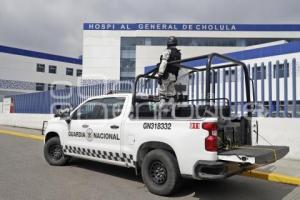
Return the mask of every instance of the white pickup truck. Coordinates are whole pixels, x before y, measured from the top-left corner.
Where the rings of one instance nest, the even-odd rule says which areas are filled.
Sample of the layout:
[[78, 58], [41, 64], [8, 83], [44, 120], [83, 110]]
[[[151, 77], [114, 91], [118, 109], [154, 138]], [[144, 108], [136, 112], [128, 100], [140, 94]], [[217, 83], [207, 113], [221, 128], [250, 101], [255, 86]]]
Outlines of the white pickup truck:
[[[230, 118], [230, 106], [220, 106], [191, 103], [185, 97], [178, 98], [178, 103], [173, 104], [169, 112], [162, 115], [157, 106], [158, 102], [155, 96], [140, 96], [134, 87], [134, 93], [123, 93], [111, 94], [89, 98], [71, 112], [48, 121], [43, 132], [45, 136], [44, 155], [47, 162], [51, 165], [65, 165], [71, 157], [75, 157], [92, 160], [135, 169], [137, 174], [141, 173], [144, 183], [152, 193], [160, 195], [170, 195], [178, 190], [182, 178], [204, 179], [222, 179], [256, 167], [274, 162], [287, 154], [290, 148], [283, 146], [252, 146], [251, 116]], [[156, 78], [149, 73], [137, 77], [137, 82], [140, 77]], [[217, 115], [212, 116], [207, 114], [218, 110]]]

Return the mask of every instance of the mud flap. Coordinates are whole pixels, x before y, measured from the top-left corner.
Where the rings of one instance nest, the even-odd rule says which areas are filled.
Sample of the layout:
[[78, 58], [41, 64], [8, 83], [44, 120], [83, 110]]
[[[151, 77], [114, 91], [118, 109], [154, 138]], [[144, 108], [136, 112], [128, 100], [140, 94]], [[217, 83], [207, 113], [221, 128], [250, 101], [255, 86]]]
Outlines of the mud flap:
[[269, 164], [274, 162], [284, 157], [289, 151], [289, 147], [285, 146], [268, 146], [259, 145], [255, 146], [243, 146], [237, 147], [231, 150], [225, 151], [218, 153], [218, 159], [224, 161], [228, 161], [242, 163], [248, 163], [261, 165], [265, 164]]

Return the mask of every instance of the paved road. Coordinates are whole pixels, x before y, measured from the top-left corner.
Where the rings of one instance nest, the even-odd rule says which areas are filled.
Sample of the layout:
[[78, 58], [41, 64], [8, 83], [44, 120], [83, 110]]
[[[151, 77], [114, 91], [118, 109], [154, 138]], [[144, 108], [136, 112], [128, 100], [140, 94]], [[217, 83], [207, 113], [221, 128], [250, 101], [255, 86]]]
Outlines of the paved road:
[[[73, 159], [70, 165], [62, 167], [57, 167], [49, 166], [43, 158], [42, 149], [43, 145], [42, 142], [32, 140], [13, 136], [0, 134], [0, 200], [54, 200], [59, 199], [89, 200], [100, 199], [107, 200], [164, 199], [164, 197], [156, 196], [148, 192], [140, 178], [135, 176], [134, 171], [129, 169], [88, 161]], [[208, 199], [236, 200], [259, 199], [263, 200], [296, 199], [300, 199], [300, 192], [299, 187], [271, 182], [240, 176], [236, 176], [226, 180], [217, 182], [199, 181], [186, 181], [183, 190], [172, 198], [183, 199], [199, 199], [203, 200]]]

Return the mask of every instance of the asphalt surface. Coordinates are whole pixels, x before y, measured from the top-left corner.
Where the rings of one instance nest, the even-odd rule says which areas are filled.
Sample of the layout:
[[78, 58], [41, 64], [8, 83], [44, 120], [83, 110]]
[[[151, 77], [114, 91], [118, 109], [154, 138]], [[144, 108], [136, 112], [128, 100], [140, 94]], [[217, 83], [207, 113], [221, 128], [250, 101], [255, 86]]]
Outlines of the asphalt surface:
[[[134, 170], [74, 158], [68, 166], [60, 167], [49, 166], [44, 159], [42, 151], [43, 147], [43, 142], [7, 135], [0, 134], [0, 200], [66, 200], [70, 199], [79, 200], [109, 200], [162, 199], [166, 198], [151, 194], [144, 185], [140, 177], [135, 176]], [[235, 176], [226, 180], [214, 182], [206, 181], [194, 181], [190, 180], [186, 181], [182, 190], [176, 195], [171, 197], [178, 199], [199, 199], [203, 200], [207, 199], [211, 200], [215, 199], [230, 200], [242, 200], [252, 199], [259, 200], [300, 199], [300, 187], [271, 182], [242, 176]]]

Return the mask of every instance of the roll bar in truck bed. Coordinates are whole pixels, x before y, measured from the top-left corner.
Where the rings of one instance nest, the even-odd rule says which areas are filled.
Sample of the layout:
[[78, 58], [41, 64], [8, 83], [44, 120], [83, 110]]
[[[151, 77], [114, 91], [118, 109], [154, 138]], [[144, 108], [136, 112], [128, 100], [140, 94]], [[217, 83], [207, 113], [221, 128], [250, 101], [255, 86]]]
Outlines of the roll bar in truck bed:
[[[238, 60], [231, 58], [227, 56], [216, 53], [212, 53], [210, 54], [188, 58], [180, 60], [173, 61], [168, 63], [169, 64], [179, 64], [192, 61], [199, 60], [207, 59], [207, 63], [205, 68], [193, 68], [182, 65], [179, 65], [180, 68], [192, 70], [188, 73], [191, 74], [195, 72], [200, 72], [205, 71], [206, 73], [206, 91], [205, 98], [206, 102], [209, 102], [213, 99], [210, 99], [210, 83], [211, 81], [210, 72], [215, 70], [216, 69], [220, 69], [232, 67], [237, 66], [241, 66], [243, 70], [244, 74], [245, 82], [246, 100], [247, 104], [247, 109], [248, 111], [247, 116], [250, 117], [252, 116], [251, 106], [250, 87], [250, 79], [248, 70], [246, 64]], [[141, 78], [156, 79], [155, 73], [158, 69], [158, 65], [157, 67], [144, 74], [141, 74], [137, 76], [134, 83], [133, 93], [133, 97], [132, 104], [134, 108], [135, 106], [137, 95], [137, 85], [139, 81]], [[217, 59], [216, 58], [224, 61], [228, 63], [224, 64], [219, 64], [216, 66], [212, 66], [213, 59]], [[214, 85], [213, 83], [213, 90], [215, 90]]]

